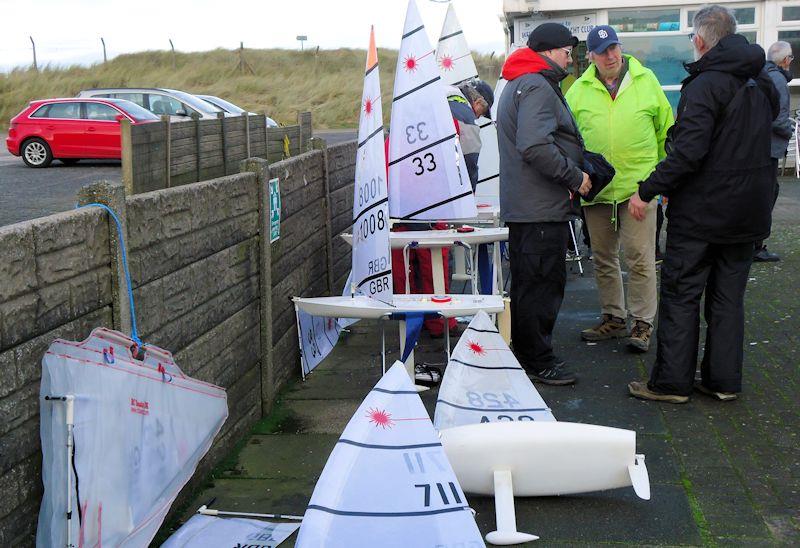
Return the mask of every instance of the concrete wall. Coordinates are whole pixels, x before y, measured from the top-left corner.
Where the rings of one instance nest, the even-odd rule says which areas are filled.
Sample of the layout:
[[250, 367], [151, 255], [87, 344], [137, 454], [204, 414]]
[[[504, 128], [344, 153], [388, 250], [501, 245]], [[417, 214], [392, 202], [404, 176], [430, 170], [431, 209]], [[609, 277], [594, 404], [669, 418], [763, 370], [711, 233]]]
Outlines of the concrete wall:
[[[193, 184], [125, 197], [120, 186], [102, 182], [84, 190], [81, 200], [107, 202], [120, 216], [126, 236], [139, 333], [145, 342], [172, 350], [179, 366], [190, 375], [226, 388], [230, 416], [187, 492], [217, 463], [270, 407], [277, 392], [288, 380], [299, 377], [299, 356], [294, 311], [290, 296], [329, 295], [333, 279], [341, 281], [333, 290], [338, 293], [349, 268], [349, 251], [339, 244], [338, 232], [349, 228], [355, 155], [355, 142], [308, 153], [269, 165], [254, 159], [242, 164], [242, 173]], [[4, 420], [0, 422], [0, 546], [31, 545], [42, 492], [38, 394], [41, 356], [55, 337], [81, 341], [98, 325], [131, 332], [115, 230], [104, 212], [94, 207], [0, 228], [0, 413]], [[269, 246], [262, 246], [268, 226], [266, 181], [272, 177], [280, 178], [282, 206], [281, 239]]]

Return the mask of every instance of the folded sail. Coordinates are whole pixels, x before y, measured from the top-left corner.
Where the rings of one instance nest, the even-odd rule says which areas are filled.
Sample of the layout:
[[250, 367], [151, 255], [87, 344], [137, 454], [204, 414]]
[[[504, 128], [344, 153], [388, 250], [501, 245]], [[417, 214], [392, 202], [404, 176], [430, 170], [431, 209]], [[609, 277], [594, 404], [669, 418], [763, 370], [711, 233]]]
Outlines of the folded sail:
[[436, 57], [443, 80], [446, 84], [455, 85], [470, 79], [478, 78], [478, 72], [469, 47], [452, 3], [448, 7], [437, 47]]
[[393, 218], [427, 220], [474, 218], [477, 212], [468, 174], [437, 63], [414, 0], [410, 0], [406, 17], [395, 77], [389, 143], [389, 175], [390, 213]]
[[160, 548], [225, 548], [229, 547], [266, 548], [274, 548], [278, 546], [299, 528], [299, 524], [289, 523], [272, 523], [253, 519], [233, 518], [222, 518], [197, 514], [190, 519], [163, 544]]
[[377, 52], [373, 30], [370, 34], [370, 39], [361, 105], [355, 177], [353, 215], [352, 288], [344, 288], [347, 293], [353, 291], [357, 294], [369, 296], [390, 304], [393, 292], [391, 268], [391, 254], [389, 240], [389, 213], [383, 121]]
[[367, 396], [351, 419], [333, 450], [318, 481], [302, 522], [296, 547], [340, 547], [371, 546], [407, 548], [413, 546], [462, 546], [470, 548], [484, 545], [472, 514], [425, 409], [402, 363], [396, 362]]
[[556, 421], [553, 415], [487, 314], [481, 310], [473, 319], [462, 335], [450, 357], [440, 388], [433, 422], [437, 430], [477, 423], [504, 421]]
[[507, 82], [501, 76], [498, 80], [494, 92], [494, 103], [491, 108], [491, 120], [482, 117], [475, 122], [480, 126], [480, 135], [482, 146], [478, 161], [478, 184], [475, 192], [477, 203], [488, 203], [492, 205], [499, 205], [499, 151], [495, 121], [497, 120], [497, 110], [501, 94]]
[[[157, 532], [173, 501], [191, 476], [227, 417], [227, 395], [222, 388], [185, 376], [174, 362], [170, 352], [149, 346], [144, 361], [133, 360], [129, 350], [134, 341], [119, 332], [98, 328], [84, 342], [54, 341], [44, 356], [40, 396], [44, 494], [41, 505], [37, 541], [38, 547], [75, 546], [147, 546]], [[67, 440], [65, 403], [46, 399], [51, 396], [74, 396], [74, 454], [68, 463], [64, 448]], [[71, 499], [72, 515], [70, 540], [66, 539], [67, 496]], [[67, 474], [70, 474], [70, 493], [66, 492]]]

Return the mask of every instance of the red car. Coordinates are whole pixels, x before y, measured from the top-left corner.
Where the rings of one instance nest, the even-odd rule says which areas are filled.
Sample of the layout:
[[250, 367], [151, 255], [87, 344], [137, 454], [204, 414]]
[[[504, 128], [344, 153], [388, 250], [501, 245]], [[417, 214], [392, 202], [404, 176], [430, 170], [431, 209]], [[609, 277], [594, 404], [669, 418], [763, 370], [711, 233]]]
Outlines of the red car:
[[21, 156], [28, 166], [38, 168], [47, 167], [55, 158], [68, 165], [83, 159], [121, 159], [120, 121], [127, 118], [133, 124], [147, 123], [158, 121], [159, 117], [130, 101], [119, 99], [65, 98], [32, 101], [20, 114], [11, 119], [6, 145], [11, 154]]

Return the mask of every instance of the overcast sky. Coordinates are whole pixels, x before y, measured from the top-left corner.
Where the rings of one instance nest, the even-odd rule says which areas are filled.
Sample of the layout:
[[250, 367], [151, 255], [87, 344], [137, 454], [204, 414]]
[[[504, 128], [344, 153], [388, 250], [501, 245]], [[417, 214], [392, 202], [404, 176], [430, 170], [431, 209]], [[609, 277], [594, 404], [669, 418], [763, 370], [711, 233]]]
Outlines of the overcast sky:
[[[8, 71], [11, 67], [31, 65], [32, 59], [30, 36], [35, 40], [39, 65], [91, 64], [102, 60], [101, 35], [105, 40], [109, 59], [121, 53], [168, 48], [170, 37], [178, 51], [187, 52], [220, 48], [235, 49], [243, 41], [246, 48], [299, 48], [296, 35], [308, 35], [306, 46], [333, 49], [341, 47], [367, 48], [370, 25], [375, 25], [378, 46], [398, 49], [408, 0], [137, 0], [0, 0], [0, 71]], [[504, 52], [504, 37], [499, 17], [502, 12], [502, 0], [452, 0], [471, 49], [483, 52]], [[429, 0], [416, 0], [427, 31], [434, 45], [438, 38], [448, 4]]]

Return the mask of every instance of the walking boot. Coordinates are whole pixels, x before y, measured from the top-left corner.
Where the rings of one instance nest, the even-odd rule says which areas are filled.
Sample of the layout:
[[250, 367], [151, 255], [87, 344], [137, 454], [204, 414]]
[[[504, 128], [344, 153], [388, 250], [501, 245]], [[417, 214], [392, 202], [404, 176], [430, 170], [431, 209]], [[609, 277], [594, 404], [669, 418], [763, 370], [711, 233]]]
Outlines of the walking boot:
[[636, 320], [630, 334], [627, 344], [630, 349], [635, 352], [641, 353], [648, 352], [653, 327], [645, 321]]
[[603, 314], [600, 323], [592, 327], [581, 332], [581, 338], [586, 341], [598, 341], [616, 338], [626, 337], [628, 334], [627, 327], [624, 319], [615, 317], [610, 314]]

